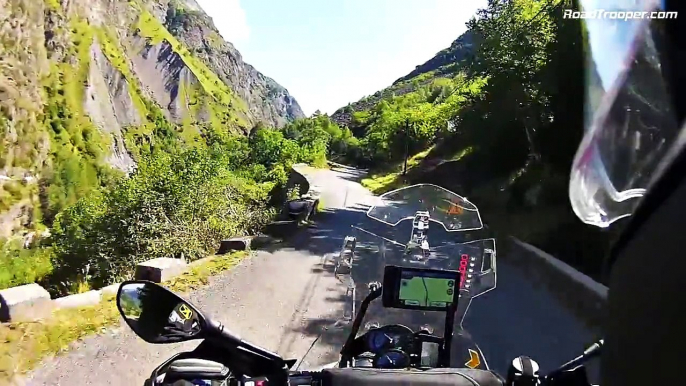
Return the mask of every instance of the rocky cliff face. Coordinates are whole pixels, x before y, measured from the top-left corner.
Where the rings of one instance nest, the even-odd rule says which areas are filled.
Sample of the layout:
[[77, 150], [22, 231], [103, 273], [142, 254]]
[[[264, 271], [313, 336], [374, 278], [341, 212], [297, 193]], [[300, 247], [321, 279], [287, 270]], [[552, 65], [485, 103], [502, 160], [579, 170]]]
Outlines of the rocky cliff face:
[[212, 71], [218, 75], [222, 81], [233, 86], [233, 90], [248, 104], [250, 114], [258, 120], [276, 126], [280, 126], [294, 119], [305, 116], [298, 104], [288, 91], [270, 78], [262, 74], [252, 66], [244, 62], [241, 55], [232, 44], [223, 40], [219, 35], [211, 19], [203, 12], [195, 1], [191, 0], [170, 1], [165, 18], [165, 24], [169, 31], [206, 63]]
[[0, 239], [41, 219], [48, 220], [60, 209], [119, 171], [128, 172], [134, 167], [137, 157], [169, 141], [192, 143], [208, 135], [232, 133], [247, 133], [259, 122], [274, 127], [305, 115], [286, 89], [242, 60], [240, 53], [220, 36], [211, 20], [194, 0], [0, 0]]

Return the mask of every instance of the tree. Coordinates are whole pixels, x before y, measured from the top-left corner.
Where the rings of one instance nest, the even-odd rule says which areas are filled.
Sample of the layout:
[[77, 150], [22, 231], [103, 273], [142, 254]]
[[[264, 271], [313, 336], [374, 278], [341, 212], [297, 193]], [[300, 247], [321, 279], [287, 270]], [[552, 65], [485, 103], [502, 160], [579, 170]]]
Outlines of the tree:
[[268, 167], [278, 162], [281, 158], [282, 145], [284, 141], [284, 137], [282, 131], [259, 128], [253, 132], [250, 141], [250, 146], [252, 153], [252, 157], [255, 162], [262, 164]]

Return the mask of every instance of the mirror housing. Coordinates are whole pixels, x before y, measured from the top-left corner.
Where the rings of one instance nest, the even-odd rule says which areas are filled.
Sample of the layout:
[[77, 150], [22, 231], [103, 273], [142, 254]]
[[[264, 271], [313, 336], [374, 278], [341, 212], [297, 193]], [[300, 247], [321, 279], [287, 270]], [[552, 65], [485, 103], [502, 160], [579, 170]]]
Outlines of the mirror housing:
[[207, 327], [207, 320], [197, 308], [165, 287], [149, 281], [137, 280], [139, 281], [126, 281], [121, 284], [117, 293], [116, 301], [118, 310], [127, 324], [140, 338], [149, 343], [156, 344], [174, 343], [203, 338]]

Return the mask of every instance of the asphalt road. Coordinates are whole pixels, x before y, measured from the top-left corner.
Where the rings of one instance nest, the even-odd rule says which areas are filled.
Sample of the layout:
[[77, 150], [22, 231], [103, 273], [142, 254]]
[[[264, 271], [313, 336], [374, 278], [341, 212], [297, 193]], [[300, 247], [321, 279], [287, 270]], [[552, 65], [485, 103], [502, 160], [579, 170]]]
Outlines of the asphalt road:
[[[301, 358], [316, 339], [316, 343], [303, 362], [301, 369], [336, 361], [346, 330], [331, 327], [349, 311], [345, 286], [331, 274], [330, 258], [340, 249], [344, 236], [351, 233], [350, 225], [373, 226], [365, 216], [364, 209], [373, 204], [375, 197], [357, 183], [360, 172], [345, 167], [331, 170], [311, 170], [310, 177], [322, 190], [323, 213], [319, 214], [316, 226], [303, 230], [288, 244], [257, 253], [232, 270], [212, 279], [208, 286], [186, 296], [189, 300], [213, 318], [222, 322], [244, 338], [289, 358]], [[491, 368], [503, 373], [512, 359], [519, 355], [527, 355], [537, 360], [543, 369], [551, 369], [579, 354], [592, 340], [592, 333], [551, 295], [528, 279], [525, 270], [509, 262], [508, 256], [498, 255], [498, 288], [473, 300], [463, 325], [481, 347]], [[192, 349], [198, 342], [169, 345], [152, 345], [144, 342], [122, 325], [101, 335], [85, 339], [67, 353], [48, 360], [26, 378], [27, 385], [140, 385], [155, 367], [176, 352]], [[419, 316], [411, 311], [381, 309], [380, 300], [369, 309], [367, 320], [404, 324], [414, 327], [419, 323], [429, 322], [440, 332], [442, 318]], [[383, 279], [379, 275], [379, 262], [372, 253], [362, 253], [353, 270], [358, 290], [358, 302], [365, 293], [366, 282]]]

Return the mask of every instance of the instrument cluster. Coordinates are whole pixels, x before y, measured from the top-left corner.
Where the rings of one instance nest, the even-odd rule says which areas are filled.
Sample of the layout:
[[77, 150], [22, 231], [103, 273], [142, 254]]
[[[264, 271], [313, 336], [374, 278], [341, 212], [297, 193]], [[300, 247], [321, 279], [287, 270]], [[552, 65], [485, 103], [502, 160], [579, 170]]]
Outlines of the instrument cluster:
[[411, 351], [414, 344], [414, 333], [410, 328], [400, 325], [388, 325], [368, 331], [365, 335], [365, 340], [367, 351], [375, 354], [374, 363], [374, 367], [381, 368], [401, 368], [409, 366], [410, 362], [410, 358], [408, 354]]

